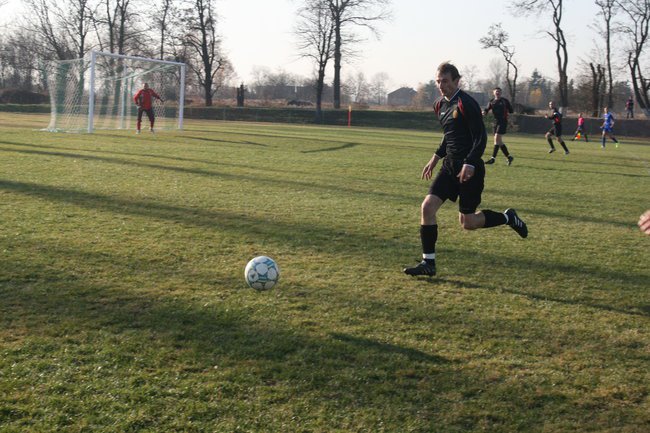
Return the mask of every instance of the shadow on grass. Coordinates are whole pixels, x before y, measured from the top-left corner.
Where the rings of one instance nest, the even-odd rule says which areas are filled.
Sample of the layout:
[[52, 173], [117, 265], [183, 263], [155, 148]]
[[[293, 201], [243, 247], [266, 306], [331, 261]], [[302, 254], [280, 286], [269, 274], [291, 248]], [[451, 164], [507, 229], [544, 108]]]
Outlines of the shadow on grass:
[[217, 143], [226, 144], [243, 144], [264, 147], [270, 146], [267, 144], [248, 141], [232, 141], [228, 140], [216, 139], [204, 137], [198, 137], [186, 135], [181, 136], [183, 137], [179, 137], [180, 140], [187, 139]]
[[[523, 161], [528, 160], [543, 161], [548, 163], [567, 164], [567, 166], [562, 170], [571, 171], [575, 171], [570, 168], [571, 164], [580, 165], [588, 165], [612, 167], [618, 167], [628, 169], [633, 168], [628, 164], [618, 163], [614, 161], [620, 160], [638, 163], [637, 159], [622, 156], [612, 157], [608, 158], [607, 162], [588, 161], [582, 160], [576, 160], [572, 156], [568, 156], [564, 159], [555, 162], [551, 157], [546, 158], [542, 157], [535, 157], [527, 156], [520, 159]], [[526, 166], [529, 168], [538, 169], [541, 167], [535, 166]], [[602, 172], [597, 172], [585, 171], [588, 173], [594, 173], [599, 174]]]
[[[247, 131], [241, 131], [243, 132], [229, 130], [225, 131], [213, 130], [214, 131], [204, 130], [191, 130], [194, 132], [199, 132], [218, 133], [249, 136], [253, 136], [267, 138], [278, 138], [296, 140], [308, 143], [318, 143], [335, 144], [340, 143], [344, 144], [350, 142], [344, 138], [338, 139], [333, 137], [331, 138], [318, 138], [312, 135], [291, 135], [263, 133]], [[383, 147], [391, 149], [399, 149], [424, 150], [428, 151], [431, 144], [423, 142], [421, 146], [400, 144], [382, 143], [355, 142], [349, 144], [362, 145], [368, 145], [374, 147]], [[431, 138], [439, 136], [432, 134]], [[428, 137], [423, 138], [427, 139]]]
[[[93, 275], [73, 274], [61, 260], [83, 263], [82, 269], [105, 265], [104, 272], [115, 270], [114, 279], [120, 281], [134, 270], [131, 259], [104, 252], [40, 244], [22, 245], [27, 251], [40, 246], [38, 260], [25, 254], [23, 260], [5, 260], [1, 266], [11, 272], [0, 280], [0, 296], [3, 300], [1, 321], [5, 329], [27, 329], [27, 340], [33, 334], [38, 344], [15, 351], [16, 355], [31, 357], [26, 363], [35, 371], [54, 357], [57, 366], [71, 362], [85, 367], [88, 375], [94, 376], [105, 360], [100, 355], [109, 357], [110, 372], [102, 371], [105, 381], [96, 382], [94, 377], [75, 376], [88, 391], [109, 382], [101, 391], [110, 394], [114, 402], [124, 398], [119, 389], [129, 383], [147, 384], [144, 392], [156, 394], [158, 386], [166, 397], [183, 393], [178, 376], [189, 377], [189, 384], [200, 390], [207, 383], [207, 392], [228, 388], [213, 404], [225, 408], [194, 422], [217, 422], [224, 413], [239, 415], [233, 402], [248, 402], [251, 392], [260, 394], [266, 410], [275, 415], [275, 404], [285, 399], [332, 416], [326, 427], [346, 431], [345, 424], [359, 412], [368, 417], [379, 413], [389, 427], [407, 422], [421, 431], [439, 431], [445, 425], [449, 431], [471, 431], [491, 426], [497, 431], [532, 431], [551, 415], [560, 416], [590, 390], [582, 388], [572, 395], [573, 387], [564, 393], [540, 385], [540, 378], [562, 380], [556, 371], [535, 373], [515, 381], [508, 379], [507, 363], [484, 363], [469, 349], [461, 353], [474, 362], [464, 363], [431, 353], [346, 332], [329, 332], [328, 336], [311, 334], [272, 315], [248, 310], [228, 287], [241, 287], [240, 279], [220, 278], [222, 301], [206, 306], [204, 299], [189, 301], [178, 295], [150, 294], [146, 290], [114, 288], [108, 283], [98, 283]], [[38, 389], [38, 408], [55, 414], [88, 398], [97, 408], [97, 397], [86, 392], [56, 393], [46, 374], [28, 385]], [[136, 268], [135, 281], [146, 281], [149, 275], [167, 275], [169, 263], [153, 263], [147, 268]], [[43, 414], [30, 412], [28, 404], [22, 412], [11, 411], [4, 421], [39, 419]], [[110, 418], [126, 415], [119, 411], [131, 409], [130, 403], [120, 408], [114, 404], [103, 406], [100, 413]], [[512, 415], [484, 418], [484, 407], [495, 404]], [[186, 273], [182, 278], [187, 287], [202, 286], [204, 277]], [[154, 403], [179, 412], [185, 408], [170, 397]], [[74, 333], [80, 329], [89, 341], [80, 349]], [[423, 315], [425, 331], [439, 318]], [[400, 305], [386, 303], [386, 313], [398, 313]], [[21, 397], [23, 403], [33, 395], [27, 391]], [[587, 415], [582, 410], [572, 415], [578, 419]], [[324, 331], [337, 324], [325, 322]], [[151, 407], [144, 403], [139, 410], [146, 411]], [[469, 324], [461, 323], [453, 326], [466, 328]], [[4, 356], [13, 356], [14, 352], [8, 349]], [[620, 415], [620, 406], [610, 409]], [[152, 374], [162, 379], [154, 382]]]
[[[93, 157], [93, 154], [97, 154], [116, 155], [130, 157], [140, 157], [179, 162], [186, 162], [227, 167], [243, 168], [250, 169], [252, 165], [248, 164], [226, 163], [222, 161], [215, 162], [208, 159], [190, 158], [178, 156], [173, 156], [163, 153], [155, 154], [149, 153], [127, 152], [101, 150], [94, 148], [78, 148], [66, 146], [39, 144], [41, 145], [37, 145], [26, 143], [12, 142], [0, 140], [0, 144], [5, 144], [36, 149], [53, 149], [57, 151], [54, 156], [63, 156], [67, 154], [61, 151], [87, 152], [91, 155], [81, 156], [85, 154], [69, 154], [81, 158]], [[305, 174], [310, 174], [310, 171], [281, 170], [276, 167], [275, 168], [265, 167], [263, 171], [278, 173]], [[121, 161], [130, 162], [126, 159], [118, 160], [110, 157], [106, 159], [108, 163]], [[0, 148], [0, 151], [12, 151], [12, 149], [4, 148]], [[37, 152], [45, 152], [51, 150], [37, 150]], [[206, 151], [210, 149], [205, 147]], [[167, 143], [171, 145], [175, 143]]]
[[[443, 282], [460, 289], [475, 289], [495, 291], [521, 296], [535, 301], [552, 302], [567, 305], [580, 306], [592, 308], [604, 311], [613, 312], [622, 314], [646, 317], [650, 317], [650, 308], [642, 305], [638, 306], [633, 309], [622, 309], [603, 304], [590, 302], [583, 300], [571, 300], [545, 294], [533, 293], [507, 288], [505, 284], [501, 287], [497, 287], [474, 283], [446, 277], [437, 277], [437, 282]], [[430, 283], [437, 283], [433, 279]]]
[[312, 153], [330, 152], [352, 148], [359, 145], [359, 143], [346, 143], [339, 146], [331, 147], [327, 148], [311, 150], [306, 150], [300, 152], [305, 154]]
[[[239, 306], [240, 297], [227, 287], [242, 287], [240, 279], [220, 278], [221, 299], [206, 306], [206, 297], [195, 301], [185, 300], [182, 295], [151, 294], [132, 283], [133, 290], [112, 287], [110, 282], [97, 282], [94, 275], [81, 275], [67, 271], [66, 261], [82, 264], [79, 268], [102, 266], [104, 271], [115, 269], [114, 280], [121, 282], [124, 278], [156, 285], [161, 279], [148, 282], [148, 275], [165, 275], [169, 264], [159, 263], [136, 271], [129, 259], [100, 252], [58, 248], [53, 244], [41, 249], [38, 259], [6, 260], [2, 266], [12, 272], [0, 281], [0, 296], [3, 300], [1, 322], [5, 330], [22, 329], [23, 339], [33, 337], [41, 343], [36, 348], [18, 350], [17, 356], [32, 350], [28, 364], [35, 369], [55, 356], [57, 366], [70, 362], [87, 367], [91, 375], [102, 363], [100, 352], [110, 356], [111, 374], [118, 388], [101, 390], [119, 395], [121, 385], [134, 377], [149, 378], [151, 370], [167, 379], [148, 384], [148, 390], [162, 385], [164, 393], [182, 391], [174, 388], [180, 380], [170, 378], [180, 373], [195, 376], [191, 383], [199, 389], [207, 381], [210, 390], [229, 387], [229, 396], [219, 396], [219, 405], [245, 401], [253, 390], [265, 392], [263, 398], [274, 398], [289, 394], [293, 400], [328, 411], [352, 414], [356, 410], [384, 411], [387, 403], [414, 414], [440, 393], [452, 393], [468, 384], [470, 388], [478, 387], [480, 372], [469, 368], [462, 374], [450, 368], [445, 357], [402, 346], [382, 343], [369, 338], [339, 333], [330, 336], [312, 335], [298, 328], [289, 326], [272, 311], [270, 316]], [[51, 407], [74, 397], [73, 407], [82, 399], [97, 400], [83, 392], [68, 396], [50, 394], [51, 383], [45, 377], [39, 380], [39, 406], [55, 413], [61, 406]], [[207, 283], [193, 273], [182, 276], [188, 288]], [[93, 378], [82, 378], [89, 390], [98, 385]], [[30, 420], [40, 416], [25, 410], [20, 416]], [[82, 330], [84, 347], [79, 350], [76, 334]], [[103, 408], [110, 415], [115, 416], [115, 406]], [[30, 394], [26, 391], [21, 398], [25, 402]], [[84, 338], [90, 338], [90, 348]], [[428, 381], [428, 386], [416, 386]], [[471, 380], [464, 375], [475, 375]]]
[[333, 333], [329, 335], [336, 340], [347, 343], [353, 347], [355, 351], [364, 350], [370, 350], [385, 354], [399, 354], [404, 355], [412, 362], [419, 361], [438, 364], [451, 362], [443, 357], [432, 355], [416, 350], [402, 347], [387, 343], [378, 342], [374, 340], [362, 337], [358, 337], [351, 335], [339, 333]]
[[[384, 261], [386, 251], [398, 252], [413, 249], [413, 244], [399, 239], [385, 239], [351, 231], [343, 233], [336, 229], [305, 223], [286, 223], [278, 221], [266, 225], [262, 219], [241, 213], [207, 210], [177, 206], [148, 201], [136, 201], [69, 189], [37, 184], [4, 180], [0, 180], [0, 189], [36, 197], [49, 201], [66, 203], [94, 210], [101, 210], [119, 215], [124, 214], [157, 219], [231, 233], [240, 236], [242, 232], [249, 236], [254, 235], [261, 240], [271, 240], [293, 250], [304, 248], [310, 250], [315, 249], [336, 254], [343, 251], [349, 254], [358, 253], [370, 260]], [[637, 290], [648, 277], [644, 274], [612, 274], [610, 270], [594, 266], [589, 267], [527, 259], [522, 256], [508, 258], [508, 269], [517, 269], [536, 274], [547, 274], [562, 273], [573, 279], [577, 275], [588, 275], [590, 279], [609, 281], [615, 280], [627, 286], [627, 290]], [[468, 257], [478, 267], [483, 266], [487, 263], [499, 263], [504, 260], [504, 256], [479, 250], [469, 252], [465, 250], [452, 248], [447, 251], [459, 257]], [[586, 301], [574, 301], [578, 303], [597, 308], [613, 308]], [[635, 307], [631, 305], [630, 309], [618, 309], [624, 313], [630, 313]], [[295, 235], [298, 233], [310, 234], [306, 236]], [[531, 238], [523, 242], [534, 242]], [[499, 229], [511, 230], [507, 227]], [[507, 233], [515, 238], [515, 234]]]
[[126, 166], [130, 166], [160, 170], [240, 181], [249, 181], [269, 185], [269, 184], [302, 189], [307, 188], [316, 191], [337, 192], [358, 195], [362, 195], [394, 199], [402, 203], [411, 203], [415, 196], [411, 199], [403, 194], [394, 194], [377, 191], [359, 190], [352, 188], [330, 185], [325, 185], [321, 182], [309, 182], [284, 179], [276, 179], [268, 177], [263, 177], [258, 173], [252, 175], [236, 174], [204, 169], [172, 166], [152, 163], [138, 162], [126, 159], [71, 153], [25, 149], [5, 149], [0, 149], [0, 151], [77, 159], [90, 160], [103, 162]]
[[[556, 172], [562, 171], [570, 174], [577, 173], [583, 173], [592, 174], [596, 175], [601, 178], [604, 176], [614, 176], [636, 178], [650, 178], [650, 174], [635, 174], [607, 172], [603, 171], [598, 171], [579, 169], [574, 168], [566, 166], [564, 167], [557, 166], [552, 168], [548, 167], [535, 166], [523, 164], [518, 164], [518, 167], [524, 168], [528, 169], [532, 171], [538, 170]], [[628, 169], [632, 168], [629, 166], [624, 166]]]

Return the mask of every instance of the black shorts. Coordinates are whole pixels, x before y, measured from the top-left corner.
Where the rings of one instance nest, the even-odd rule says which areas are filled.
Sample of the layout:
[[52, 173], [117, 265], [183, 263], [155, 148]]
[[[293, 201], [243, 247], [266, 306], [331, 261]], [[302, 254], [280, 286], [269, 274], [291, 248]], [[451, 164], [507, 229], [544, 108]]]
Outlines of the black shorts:
[[507, 130], [507, 121], [496, 121], [494, 125], [494, 133], [502, 135], [506, 134]]
[[461, 184], [458, 177], [463, 165], [463, 160], [453, 160], [446, 158], [442, 162], [442, 167], [433, 181], [429, 189], [429, 194], [435, 195], [444, 201], [448, 199], [454, 202], [460, 196], [459, 205], [459, 212], [465, 214], [471, 214], [475, 212], [481, 201], [481, 197], [484, 186], [485, 168], [482, 159], [475, 167], [474, 176], [468, 181]]
[[549, 129], [547, 133], [559, 138], [562, 134], [562, 125], [560, 124], [556, 124], [558, 125], [554, 125], [551, 129]]

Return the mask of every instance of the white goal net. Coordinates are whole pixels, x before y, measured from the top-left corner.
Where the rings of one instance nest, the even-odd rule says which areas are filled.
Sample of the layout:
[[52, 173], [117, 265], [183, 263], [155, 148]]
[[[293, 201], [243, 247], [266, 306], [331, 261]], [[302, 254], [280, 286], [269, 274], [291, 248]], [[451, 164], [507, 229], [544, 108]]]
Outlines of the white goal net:
[[[49, 62], [46, 67], [46, 75], [51, 104], [51, 118], [47, 131], [80, 132], [84, 131], [91, 132], [96, 129], [135, 129], [138, 110], [133, 98], [146, 82], [160, 97], [164, 102], [154, 98], [152, 102], [156, 130], [173, 129], [183, 129], [183, 107], [185, 80], [185, 64], [181, 63], [92, 51], [88, 58]], [[145, 112], [142, 117], [143, 129], [148, 129], [149, 121]]]

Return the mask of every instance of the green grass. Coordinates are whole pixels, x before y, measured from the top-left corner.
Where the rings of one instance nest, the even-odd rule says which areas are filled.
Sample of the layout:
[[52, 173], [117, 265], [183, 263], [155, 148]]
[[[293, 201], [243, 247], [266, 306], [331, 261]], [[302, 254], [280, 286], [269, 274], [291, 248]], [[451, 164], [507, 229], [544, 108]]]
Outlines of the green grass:
[[[400, 269], [419, 258], [419, 205], [429, 185], [419, 174], [441, 137], [434, 132], [193, 121], [185, 131], [136, 136], [131, 131], [88, 134], [51, 134], [35, 130], [48, 122], [42, 116], [1, 114], [0, 125], [0, 432], [646, 432], [650, 430], [650, 240], [635, 227], [639, 215], [650, 206], [650, 143], [623, 137], [621, 147], [601, 150], [597, 143], [569, 143], [572, 155], [548, 154], [543, 136], [507, 135], [507, 142], [516, 160], [506, 168], [502, 154], [488, 170], [482, 208], [501, 210], [514, 206], [529, 225], [530, 237], [523, 241], [508, 227], [469, 232], [459, 228], [456, 204], [447, 202], [439, 214], [438, 277], [430, 281], [406, 278]], [[242, 270], [250, 258], [263, 254], [275, 258], [282, 270], [280, 285], [267, 293], [246, 288]]]

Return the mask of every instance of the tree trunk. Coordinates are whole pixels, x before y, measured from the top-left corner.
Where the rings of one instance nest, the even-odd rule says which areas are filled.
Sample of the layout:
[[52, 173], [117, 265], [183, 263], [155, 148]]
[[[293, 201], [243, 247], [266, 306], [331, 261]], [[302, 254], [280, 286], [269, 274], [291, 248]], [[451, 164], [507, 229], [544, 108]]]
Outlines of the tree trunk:
[[335, 109], [340, 109], [341, 105], [341, 61], [342, 57], [341, 50], [341, 46], [342, 42], [341, 37], [341, 31], [340, 26], [337, 26], [335, 30], [334, 58], [334, 69], [333, 92], [333, 105]]

